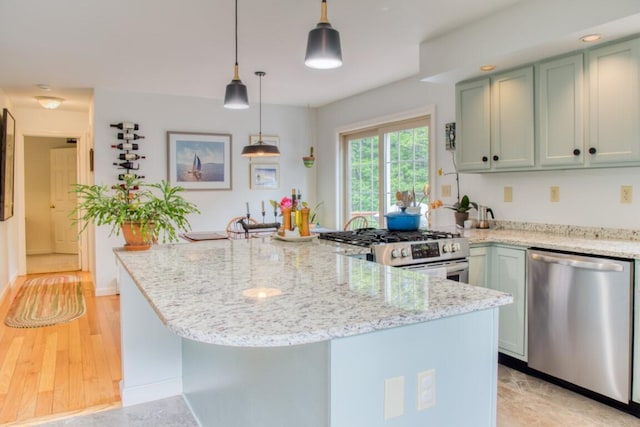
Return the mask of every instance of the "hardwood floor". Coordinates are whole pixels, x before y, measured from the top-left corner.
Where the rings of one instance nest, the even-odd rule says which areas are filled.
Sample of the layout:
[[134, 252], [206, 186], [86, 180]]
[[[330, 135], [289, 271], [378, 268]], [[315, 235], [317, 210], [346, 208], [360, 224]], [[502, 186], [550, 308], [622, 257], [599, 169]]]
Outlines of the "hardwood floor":
[[[41, 419], [65, 413], [83, 413], [120, 406], [119, 383], [122, 377], [120, 353], [119, 296], [95, 297], [91, 277], [88, 273], [72, 272], [81, 278], [86, 305], [86, 313], [81, 318], [64, 324], [39, 328], [12, 328], [0, 323], [0, 424], [23, 423], [28, 420]], [[20, 276], [0, 305], [0, 317], [3, 321], [11, 302], [19, 288], [27, 279], [43, 275]]]

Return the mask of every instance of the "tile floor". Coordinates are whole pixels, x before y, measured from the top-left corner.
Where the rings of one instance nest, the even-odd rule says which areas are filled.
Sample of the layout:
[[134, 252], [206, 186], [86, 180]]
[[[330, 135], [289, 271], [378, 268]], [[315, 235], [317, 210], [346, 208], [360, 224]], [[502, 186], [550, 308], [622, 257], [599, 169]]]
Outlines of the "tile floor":
[[[554, 385], [500, 365], [498, 379], [497, 427], [623, 427], [640, 426], [640, 419]], [[155, 402], [124, 408], [110, 410], [84, 416], [40, 424], [51, 427], [78, 426], [88, 427], [109, 426], [145, 427], [158, 426], [198, 426], [182, 397], [174, 397]]]

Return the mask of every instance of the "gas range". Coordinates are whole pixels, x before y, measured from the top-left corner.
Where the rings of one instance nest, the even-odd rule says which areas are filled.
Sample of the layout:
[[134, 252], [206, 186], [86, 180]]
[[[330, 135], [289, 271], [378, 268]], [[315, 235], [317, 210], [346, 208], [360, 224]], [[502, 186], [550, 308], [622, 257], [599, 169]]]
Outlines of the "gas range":
[[428, 230], [406, 231], [389, 231], [385, 229], [373, 229], [367, 228], [358, 230], [321, 233], [318, 238], [340, 243], [370, 248], [371, 252], [367, 255], [367, 259], [389, 266], [403, 267], [412, 265], [434, 263], [451, 260], [466, 259], [469, 255], [469, 247], [468, 240], [457, 233]]

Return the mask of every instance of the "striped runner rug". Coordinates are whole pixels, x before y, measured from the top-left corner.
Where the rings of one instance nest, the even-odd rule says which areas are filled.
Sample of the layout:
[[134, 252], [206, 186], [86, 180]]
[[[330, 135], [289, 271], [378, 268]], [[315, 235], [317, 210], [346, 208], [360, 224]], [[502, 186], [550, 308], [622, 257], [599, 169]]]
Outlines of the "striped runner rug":
[[54, 325], [71, 321], [80, 317], [85, 313], [85, 303], [80, 279], [73, 275], [56, 275], [35, 278], [27, 280], [19, 290], [10, 307], [5, 320], [7, 326], [17, 328], [30, 328]]

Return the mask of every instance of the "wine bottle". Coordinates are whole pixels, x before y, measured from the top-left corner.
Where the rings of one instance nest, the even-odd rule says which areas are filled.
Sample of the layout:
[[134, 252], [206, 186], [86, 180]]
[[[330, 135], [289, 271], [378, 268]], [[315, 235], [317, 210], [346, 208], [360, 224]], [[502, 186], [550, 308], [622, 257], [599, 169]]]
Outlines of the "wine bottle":
[[111, 145], [112, 148], [116, 148], [122, 150], [137, 150], [139, 149], [139, 145], [135, 143], [120, 143], [116, 145]]
[[122, 153], [118, 155], [118, 159], [121, 160], [135, 160], [144, 159], [147, 157], [132, 153]]
[[144, 176], [133, 174], [125, 173], [127, 174], [119, 174], [118, 177], [119, 180], [122, 181], [129, 179], [141, 179], [145, 178]]
[[119, 163], [114, 163], [112, 164], [118, 166], [123, 169], [134, 170], [138, 170], [139, 168], [139, 164], [135, 164], [134, 162], [130, 161], [127, 161]]
[[132, 186], [128, 188], [127, 189], [126, 184], [118, 184], [118, 186], [115, 185], [110, 188], [115, 189], [119, 188], [118, 187], [124, 190], [132, 191], [135, 190], [139, 190], [139, 186], [137, 185]]
[[117, 139], [122, 140], [134, 140], [143, 139], [146, 137], [140, 135], [129, 133], [118, 133], [117, 135]]
[[139, 130], [139, 126], [137, 123], [127, 122], [123, 122], [115, 124], [110, 124], [111, 127], [117, 128], [121, 130]]

